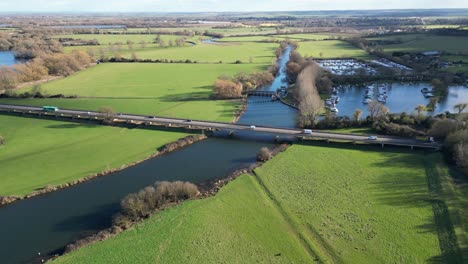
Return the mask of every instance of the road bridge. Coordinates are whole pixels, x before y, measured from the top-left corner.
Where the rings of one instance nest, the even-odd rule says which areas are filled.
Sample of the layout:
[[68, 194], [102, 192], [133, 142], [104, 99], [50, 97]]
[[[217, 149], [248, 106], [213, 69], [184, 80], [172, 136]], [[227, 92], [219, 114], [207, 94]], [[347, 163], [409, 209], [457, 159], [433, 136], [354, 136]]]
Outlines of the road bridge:
[[[247, 125], [228, 123], [210, 121], [194, 120], [175, 118], [152, 116], [148, 116], [129, 114], [116, 114], [113, 121], [148, 125], [170, 127], [184, 127], [190, 129], [213, 130], [225, 130], [234, 133], [237, 131], [249, 131], [253, 133], [268, 133], [280, 136], [291, 136], [302, 139], [321, 139], [335, 141], [344, 141], [356, 143], [377, 144], [383, 146], [404, 146], [412, 148], [440, 149], [442, 145], [436, 142], [431, 143], [419, 140], [413, 139], [394, 137], [386, 137], [380, 136], [374, 140], [365, 135], [353, 134], [345, 134], [326, 132], [313, 131], [312, 133], [304, 133], [305, 131], [300, 129], [296, 129], [262, 126], [257, 126], [254, 124]], [[0, 104], [0, 112], [10, 112], [22, 114], [29, 114], [39, 116], [54, 116], [73, 119], [82, 119], [103, 120], [106, 116], [99, 112], [83, 110], [61, 109], [54, 112], [45, 112], [41, 107]]]

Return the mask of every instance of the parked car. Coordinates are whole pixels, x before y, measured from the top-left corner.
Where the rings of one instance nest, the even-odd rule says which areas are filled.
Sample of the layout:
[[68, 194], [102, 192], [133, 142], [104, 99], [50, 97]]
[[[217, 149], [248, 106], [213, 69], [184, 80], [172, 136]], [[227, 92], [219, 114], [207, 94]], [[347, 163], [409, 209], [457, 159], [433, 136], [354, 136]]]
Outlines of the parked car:
[[192, 120], [190, 119], [188, 119], [184, 121], [188, 122], [192, 122]]
[[379, 138], [376, 136], [369, 136], [368, 139], [371, 140], [376, 140]]
[[305, 134], [312, 134], [312, 130], [310, 129], [304, 129], [303, 132]]

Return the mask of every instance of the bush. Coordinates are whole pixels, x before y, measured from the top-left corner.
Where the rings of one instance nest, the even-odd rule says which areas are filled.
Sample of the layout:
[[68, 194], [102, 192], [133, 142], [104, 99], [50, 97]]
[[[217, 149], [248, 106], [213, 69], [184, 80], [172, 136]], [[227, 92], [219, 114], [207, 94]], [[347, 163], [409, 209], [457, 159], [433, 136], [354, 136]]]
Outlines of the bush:
[[220, 99], [224, 99], [237, 98], [241, 97], [242, 93], [242, 86], [238, 83], [228, 80], [219, 79], [217, 80], [216, 80], [213, 86], [214, 96], [215, 98]]
[[270, 150], [266, 147], [262, 147], [257, 154], [256, 159], [257, 157], [257, 161], [265, 162], [272, 158], [272, 154]]
[[170, 203], [178, 202], [189, 199], [195, 198], [199, 193], [197, 186], [191, 183], [182, 181], [170, 182], [165, 181], [163, 182], [158, 182], [153, 186], [149, 186], [136, 193], [128, 194], [121, 202], [121, 213], [115, 216], [113, 220], [114, 224], [120, 226], [124, 227], [133, 221], [147, 217], [157, 210]]

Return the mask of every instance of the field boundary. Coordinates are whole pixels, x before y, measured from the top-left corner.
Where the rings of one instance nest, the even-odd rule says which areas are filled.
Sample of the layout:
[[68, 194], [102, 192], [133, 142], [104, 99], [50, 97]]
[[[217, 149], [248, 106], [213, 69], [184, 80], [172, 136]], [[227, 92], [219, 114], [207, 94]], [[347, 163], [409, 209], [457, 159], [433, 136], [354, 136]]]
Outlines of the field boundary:
[[[253, 169], [252, 173], [258, 183], [265, 193], [269, 196], [277, 210], [278, 210], [298, 238], [312, 258], [316, 261], [323, 263], [331, 262], [334, 263], [345, 263], [340, 258], [328, 244], [324, 241], [319, 236], [312, 227], [308, 226], [304, 229], [310, 234], [304, 234], [300, 230], [299, 224], [297, 222], [281, 205], [274, 195], [266, 186], [262, 180]], [[313, 242], [318, 242], [314, 244], [309, 243], [309, 237], [312, 238]]]
[[432, 207], [435, 226], [439, 242], [439, 246], [441, 251], [441, 256], [434, 257], [433, 260], [437, 262], [452, 263], [463, 263], [463, 258], [455, 231], [451, 214], [444, 198], [444, 191], [441, 183], [443, 175], [437, 165], [432, 158], [428, 157], [424, 160], [424, 165], [426, 169], [426, 178], [429, 194], [429, 202]]

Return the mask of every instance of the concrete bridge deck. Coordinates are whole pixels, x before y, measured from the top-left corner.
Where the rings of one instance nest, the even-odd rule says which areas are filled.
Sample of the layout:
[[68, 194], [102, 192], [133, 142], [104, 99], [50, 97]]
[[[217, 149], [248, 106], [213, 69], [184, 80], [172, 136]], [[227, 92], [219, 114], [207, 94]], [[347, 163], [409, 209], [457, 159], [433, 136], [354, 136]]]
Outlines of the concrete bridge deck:
[[[291, 136], [306, 139], [320, 139], [342, 141], [347, 141], [357, 143], [375, 144], [392, 146], [405, 146], [413, 148], [439, 149], [443, 146], [438, 143], [431, 143], [414, 139], [380, 136], [374, 140], [369, 139], [367, 135], [349, 134], [344, 134], [314, 131], [310, 134], [303, 133], [305, 130], [274, 127], [258, 126], [254, 124], [248, 125], [196, 120], [188, 120], [184, 119], [153, 116], [147, 116], [128, 114], [119, 114], [115, 116], [115, 121], [120, 121], [157, 126], [174, 127], [185, 127], [191, 129], [236, 131], [249, 131], [253, 133], [268, 133], [280, 136]], [[55, 112], [44, 112], [41, 107], [12, 105], [0, 104], [0, 112], [10, 112], [36, 115], [39, 116], [56, 116], [66, 118], [78, 118], [85, 119], [102, 120], [104, 117], [102, 113], [91, 111], [81, 110], [61, 109]]]

